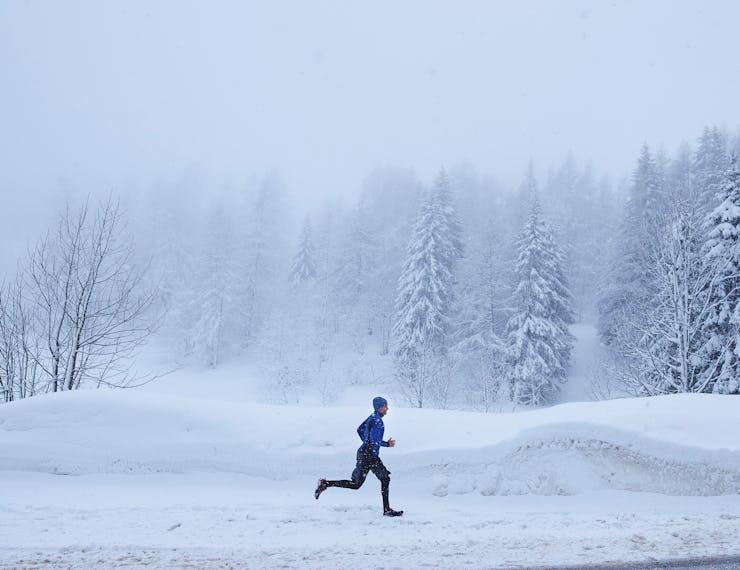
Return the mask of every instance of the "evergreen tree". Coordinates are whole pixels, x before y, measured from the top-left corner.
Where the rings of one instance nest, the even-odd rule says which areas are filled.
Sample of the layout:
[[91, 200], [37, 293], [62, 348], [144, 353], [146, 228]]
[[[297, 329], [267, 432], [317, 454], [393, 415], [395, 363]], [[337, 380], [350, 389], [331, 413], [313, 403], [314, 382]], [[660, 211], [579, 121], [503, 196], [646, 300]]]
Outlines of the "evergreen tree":
[[286, 231], [286, 211], [284, 203], [284, 188], [278, 176], [272, 175], [263, 179], [255, 190], [255, 194], [246, 201], [237, 228], [237, 247], [234, 253], [239, 265], [239, 275], [238, 282], [240, 302], [240, 309], [243, 315], [239, 336], [243, 347], [247, 347], [258, 334], [261, 326], [271, 309], [279, 304], [280, 295], [285, 293], [285, 275], [288, 270], [287, 265], [286, 245], [284, 239]]
[[631, 342], [637, 332], [655, 294], [655, 287], [650, 279], [651, 273], [650, 248], [660, 231], [656, 229], [659, 225], [658, 214], [662, 212], [663, 196], [660, 189], [664, 186], [655, 160], [645, 144], [638, 160], [623, 220], [611, 270], [605, 274], [599, 306], [599, 330], [602, 340], [620, 353], [624, 344]]
[[695, 202], [696, 198], [693, 191], [693, 167], [691, 154], [691, 150], [688, 144], [684, 143], [679, 147], [676, 157], [671, 162], [666, 175], [666, 187], [670, 188], [673, 196], [682, 201], [687, 202]]
[[346, 313], [357, 308], [363, 298], [367, 296], [372, 274], [377, 268], [378, 262], [376, 252], [377, 248], [374, 237], [374, 233], [368, 226], [367, 219], [360, 210], [353, 218], [350, 227], [339, 248], [336, 268], [334, 274], [334, 296], [340, 307]]
[[510, 372], [511, 394], [515, 402], [530, 406], [538, 406], [552, 402], [560, 386], [565, 380], [573, 342], [567, 326], [574, 321], [571, 306], [571, 297], [567, 287], [562, 252], [555, 242], [542, 217], [538, 200], [534, 199], [529, 216], [518, 242], [517, 283], [512, 301], [514, 312], [507, 324], [508, 363]]
[[441, 250], [445, 259], [449, 260], [450, 267], [453, 271], [458, 261], [463, 255], [463, 245], [461, 237], [461, 227], [452, 198], [452, 191], [450, 181], [445, 170], [443, 168], [437, 175], [432, 196], [434, 209], [435, 207], [438, 213], [440, 229], [439, 235]]
[[364, 219], [363, 224], [371, 233], [372, 240], [368, 240], [373, 257], [371, 270], [366, 275], [365, 293], [363, 301], [367, 306], [365, 310], [366, 324], [364, 328], [366, 334], [375, 336], [379, 342], [379, 352], [384, 355], [390, 352], [398, 281], [402, 270], [405, 252], [422, 189], [418, 180], [412, 172], [389, 167], [376, 168], [365, 181], [357, 212]]
[[373, 332], [374, 312], [373, 302], [377, 291], [375, 289], [376, 277], [382, 266], [382, 261], [378, 254], [378, 244], [375, 238], [377, 233], [370, 225], [371, 221], [361, 206], [352, 216], [339, 244], [335, 267], [332, 276], [331, 303], [335, 310], [338, 339], [349, 341], [355, 359], [354, 364], [360, 365], [360, 361], [364, 356]]
[[708, 214], [712, 207], [717, 201], [717, 197], [721, 191], [728, 164], [727, 146], [725, 138], [716, 126], [711, 128], [706, 127], [699, 141], [699, 145], [694, 159], [693, 170], [693, 191], [704, 212]]
[[343, 204], [331, 204], [327, 203], [318, 218], [316, 243], [317, 255], [318, 289], [320, 293], [320, 302], [321, 308], [320, 313], [321, 325], [325, 332], [325, 337], [336, 332], [336, 306], [333, 295], [332, 275], [338, 254], [339, 244], [339, 232], [340, 220], [345, 214]]
[[306, 218], [300, 236], [298, 250], [294, 257], [289, 276], [291, 287], [295, 290], [308, 281], [314, 280], [317, 276], [314, 245], [313, 243], [310, 219]]
[[208, 221], [207, 237], [198, 264], [196, 285], [189, 302], [190, 325], [187, 330], [186, 351], [195, 355], [198, 360], [214, 369], [219, 365], [230, 344], [227, 340], [236, 336], [242, 316], [238, 287], [239, 279], [239, 271], [234, 254], [235, 242], [231, 221], [220, 205], [216, 205]]
[[419, 407], [423, 406], [431, 391], [435, 392], [439, 402], [444, 402], [449, 379], [446, 373], [447, 362], [446, 358], [450, 333], [450, 320], [453, 309], [453, 286], [455, 282], [455, 267], [462, 254], [459, 225], [451, 199], [451, 191], [446, 173], [442, 170], [437, 177], [434, 187], [423, 202], [415, 222], [402, 273], [399, 280], [396, 321], [394, 328], [397, 344], [394, 352], [399, 378], [411, 401]]
[[160, 330], [172, 345], [179, 358], [187, 344], [187, 329], [190, 324], [189, 303], [197, 271], [195, 266], [197, 249], [196, 240], [190, 232], [186, 232], [178, 223], [177, 215], [185, 216], [181, 208], [173, 207], [157, 211], [161, 216], [157, 224], [152, 224], [158, 231], [148, 239], [147, 244], [153, 258], [157, 262], [151, 264], [151, 270], [147, 272], [147, 280], [156, 291], [155, 306], [164, 316]]
[[707, 267], [717, 267], [717, 287], [711, 294], [709, 315], [705, 322], [705, 341], [702, 351], [706, 368], [704, 375], [709, 386], [717, 393], [740, 393], [740, 174], [737, 157], [733, 156], [730, 167], [726, 174], [720, 195], [721, 203], [709, 214], [708, 237], [703, 250]]
[[593, 321], [597, 297], [600, 293], [599, 280], [605, 269], [605, 249], [609, 244], [611, 229], [615, 224], [613, 199], [610, 192], [608, 178], [597, 183], [592, 167], [581, 168], [570, 153], [563, 164], [550, 176], [542, 198], [542, 205], [547, 212], [553, 228], [559, 236], [565, 252], [574, 301], [574, 308], [582, 321]]
[[144, 276], [146, 287], [156, 291], [152, 309], [163, 316], [157, 334], [171, 346], [177, 358], [181, 358], [185, 349], [186, 340], [192, 320], [190, 301], [197, 270], [196, 262], [200, 247], [200, 230], [203, 223], [194, 211], [202, 212], [194, 206], [206, 183], [203, 178], [195, 175], [191, 178], [182, 179], [170, 184], [161, 184], [154, 187], [150, 196], [135, 203], [135, 214], [131, 218], [133, 233], [137, 243], [138, 263], [146, 263], [147, 255], [156, 262], [149, 263]]
[[511, 242], [516, 241], [518, 235], [526, 222], [532, 202], [538, 194], [534, 163], [531, 159], [528, 164], [524, 179], [522, 183], [515, 192], [514, 199], [514, 203], [510, 209], [514, 212], [510, 230]]
[[457, 370], [466, 378], [469, 396], [478, 408], [489, 411], [500, 398], [505, 384], [504, 375], [505, 348], [501, 336], [505, 325], [508, 301], [508, 272], [505, 265], [507, 258], [501, 251], [501, 244], [506, 242], [501, 238], [501, 225], [492, 221], [481, 243], [472, 245], [471, 252], [464, 261], [468, 268], [460, 294], [462, 307], [458, 319], [454, 352]]

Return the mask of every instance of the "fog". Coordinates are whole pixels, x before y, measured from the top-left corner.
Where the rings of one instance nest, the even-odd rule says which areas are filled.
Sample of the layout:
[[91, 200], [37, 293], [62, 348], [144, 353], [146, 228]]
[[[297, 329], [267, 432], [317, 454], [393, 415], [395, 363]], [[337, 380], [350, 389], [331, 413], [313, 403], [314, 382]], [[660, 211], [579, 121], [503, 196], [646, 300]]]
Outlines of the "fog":
[[356, 194], [365, 176], [380, 163], [412, 168], [425, 184], [442, 165], [468, 161], [478, 170], [511, 185], [520, 183], [530, 158], [542, 172], [570, 152], [616, 179], [628, 175], [643, 142], [672, 151], [684, 140], [696, 138], [705, 124], [717, 124], [734, 132], [740, 124], [737, 101], [740, 83], [740, 6], [735, 2], [441, 2], [97, 2], [91, 1], [35, 2], [6, 1], [0, 4], [0, 184], [6, 220], [0, 233], [6, 257], [47, 225], [50, 213], [65, 197], [97, 193], [147, 192], [159, 182], [176, 180], [193, 172], [237, 189], [250, 176], [277, 171], [299, 207], [311, 207], [327, 196]]

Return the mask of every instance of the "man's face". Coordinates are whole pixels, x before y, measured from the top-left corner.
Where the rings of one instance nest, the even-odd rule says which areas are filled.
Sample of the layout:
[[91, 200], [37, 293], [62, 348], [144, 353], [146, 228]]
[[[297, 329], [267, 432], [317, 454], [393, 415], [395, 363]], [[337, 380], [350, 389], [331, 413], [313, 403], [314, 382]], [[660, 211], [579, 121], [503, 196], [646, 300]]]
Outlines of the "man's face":
[[378, 413], [379, 413], [384, 416], [385, 415], [386, 415], [388, 411], [388, 407], [387, 405], [378, 409]]

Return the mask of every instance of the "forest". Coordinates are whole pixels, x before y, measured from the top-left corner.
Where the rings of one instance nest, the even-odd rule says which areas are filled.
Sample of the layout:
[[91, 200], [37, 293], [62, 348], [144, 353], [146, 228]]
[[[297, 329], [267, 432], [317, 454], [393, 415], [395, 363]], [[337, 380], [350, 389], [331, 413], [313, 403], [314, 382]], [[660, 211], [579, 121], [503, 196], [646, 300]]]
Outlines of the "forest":
[[599, 397], [697, 392], [740, 393], [740, 204], [739, 137], [710, 125], [693, 141], [670, 154], [647, 145], [635, 151], [634, 170], [616, 181], [570, 155], [538, 176], [533, 161], [517, 186], [509, 187], [470, 162], [441, 167], [432, 180], [420, 180], [411, 168], [381, 165], [366, 176], [356, 199], [323, 200], [305, 208], [294, 204], [278, 172], [255, 175], [244, 184], [226, 186], [193, 173], [144, 191], [70, 200], [48, 232], [32, 246], [14, 274], [6, 274], [0, 297], [0, 392], [5, 402], [44, 393], [102, 386], [133, 386], [146, 381], [130, 365], [147, 345], [163, 346], [177, 366], [217, 368], [228, 362], [249, 362], [264, 380], [269, 401], [296, 404], [308, 394], [330, 404], [344, 387], [361, 383], [396, 386], [412, 406], [494, 411], [503, 405], [533, 407], [550, 405], [568, 376], [574, 339], [568, 327], [580, 321], [597, 325], [602, 346]]

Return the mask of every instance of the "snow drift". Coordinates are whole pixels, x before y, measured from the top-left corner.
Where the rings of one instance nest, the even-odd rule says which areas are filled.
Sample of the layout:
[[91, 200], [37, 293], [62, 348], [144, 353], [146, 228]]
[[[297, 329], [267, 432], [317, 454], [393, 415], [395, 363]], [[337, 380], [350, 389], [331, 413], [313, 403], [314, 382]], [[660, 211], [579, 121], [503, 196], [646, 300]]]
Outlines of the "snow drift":
[[[394, 478], [416, 479], [432, 494], [514, 495], [518, 494], [569, 495], [601, 490], [645, 491], [674, 495], [719, 495], [740, 493], [740, 398], [689, 394], [650, 398], [567, 404], [530, 412], [499, 414], [393, 408], [386, 419], [386, 436], [398, 440], [397, 448], [382, 452]], [[370, 411], [364, 407], [313, 408], [276, 406], [154, 395], [145, 392], [88, 391], [33, 398], [0, 407], [0, 470], [25, 471], [62, 474], [188, 472], [198, 470], [238, 473], [275, 480], [324, 475], [343, 478], [351, 472], [358, 443], [354, 429]]]

